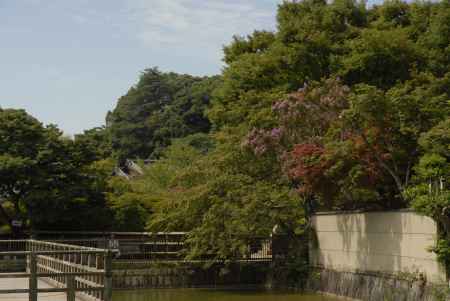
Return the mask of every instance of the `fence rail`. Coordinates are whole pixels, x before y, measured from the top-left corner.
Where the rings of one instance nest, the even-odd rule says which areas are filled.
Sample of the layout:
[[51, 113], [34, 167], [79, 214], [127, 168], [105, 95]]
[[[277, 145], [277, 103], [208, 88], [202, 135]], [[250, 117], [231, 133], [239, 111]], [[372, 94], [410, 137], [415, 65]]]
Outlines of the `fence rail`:
[[[122, 235], [108, 235], [91, 238], [63, 238], [53, 239], [50, 241], [66, 244], [72, 244], [86, 247], [101, 248], [110, 248], [118, 251], [114, 260], [118, 261], [183, 261], [187, 252], [186, 239], [186, 233], [178, 232], [173, 233], [149, 233], [144, 235], [141, 233], [135, 235], [127, 233]], [[237, 261], [272, 261], [272, 238], [262, 237], [252, 237], [247, 239], [248, 246], [246, 254], [236, 254], [233, 259]], [[215, 258], [214, 253], [209, 256], [205, 256], [198, 259], [207, 261]]]
[[[61, 292], [67, 293], [67, 301], [75, 301], [76, 293], [91, 300], [106, 301], [112, 301], [112, 262], [113, 252], [108, 249], [103, 249], [76, 245], [34, 240], [0, 240], [0, 256], [17, 256], [26, 258], [26, 273], [7, 273], [1, 274], [0, 278], [29, 278], [29, 289], [8, 289], [0, 290], [0, 294], [6, 294], [29, 293], [29, 301], [38, 301], [38, 293]], [[54, 286], [53, 288], [38, 288], [38, 278]]]

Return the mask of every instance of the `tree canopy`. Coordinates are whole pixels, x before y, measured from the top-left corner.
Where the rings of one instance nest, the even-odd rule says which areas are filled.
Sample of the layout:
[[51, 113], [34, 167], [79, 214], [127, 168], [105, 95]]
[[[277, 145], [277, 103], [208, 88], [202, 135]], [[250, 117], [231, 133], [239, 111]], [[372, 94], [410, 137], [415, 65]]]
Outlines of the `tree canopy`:
[[[273, 225], [283, 225], [286, 216], [292, 222], [281, 228], [288, 233], [304, 226], [304, 220], [290, 216], [290, 211], [306, 218], [310, 210], [375, 209], [391, 209], [408, 207], [427, 208], [437, 202], [420, 201], [420, 191], [411, 198], [410, 187], [428, 185], [422, 173], [426, 162], [443, 165], [448, 159], [441, 155], [425, 155], [431, 150], [424, 146], [427, 137], [443, 134], [450, 107], [450, 72], [448, 28], [449, 3], [387, 1], [379, 6], [367, 7], [361, 2], [340, 0], [331, 1], [285, 1], [279, 7], [277, 32], [256, 31], [247, 37], [235, 37], [231, 44], [224, 48], [226, 66], [222, 75], [222, 82], [213, 93], [212, 102], [207, 111], [213, 125], [216, 148], [201, 159], [205, 167], [197, 166], [185, 174], [204, 181], [189, 181], [193, 188], [178, 188], [184, 193], [176, 201], [162, 201], [151, 218], [150, 226], [174, 229], [174, 225], [164, 223], [166, 218], [174, 223], [185, 220], [185, 216], [195, 216], [200, 224], [190, 223], [194, 252], [211, 248], [213, 244], [225, 246], [243, 246], [232, 236], [225, 237], [218, 234], [228, 231], [223, 227], [239, 227], [229, 231], [242, 234], [250, 217], [241, 209], [253, 203], [252, 216], [270, 216], [269, 221], [263, 218], [251, 221], [268, 235]], [[434, 212], [447, 212], [439, 220], [449, 220], [447, 196], [441, 192], [439, 197], [446, 201]], [[287, 210], [264, 210], [272, 203]], [[282, 204], [291, 198], [286, 194], [295, 192], [294, 203]], [[237, 223], [220, 224], [220, 216]], [[442, 189], [448, 189], [448, 182], [441, 181]], [[218, 183], [223, 173], [226, 182]], [[236, 205], [233, 195], [242, 202]], [[220, 173], [214, 176], [215, 167]], [[216, 187], [217, 191], [205, 188]]]
[[[237, 253], [246, 253], [248, 235], [270, 235], [274, 229], [292, 236], [304, 231], [311, 213], [316, 210], [393, 209], [411, 206], [437, 220], [447, 237], [450, 233], [448, 120], [450, 113], [450, 2], [406, 2], [391, 0], [369, 7], [362, 1], [344, 0], [285, 1], [278, 7], [277, 28], [274, 32], [256, 31], [245, 37], [235, 37], [224, 49], [224, 68], [221, 76], [201, 77], [162, 72], [155, 68], [146, 69], [132, 88], [119, 99], [115, 109], [108, 113], [106, 127], [89, 130], [71, 140], [63, 139], [55, 126], [46, 127], [22, 111], [2, 110], [0, 114], [0, 175], [0, 192], [3, 199], [3, 215], [7, 220], [11, 213], [33, 216], [36, 210], [33, 204], [58, 201], [45, 206], [87, 206], [107, 208], [116, 228], [122, 230], [189, 231], [189, 258], [207, 254], [226, 259]], [[130, 181], [110, 175], [114, 164], [122, 165], [126, 159], [146, 160], [143, 174]], [[441, 245], [450, 250], [449, 238]]]
[[120, 98], [115, 109], [107, 115], [107, 126], [112, 142], [112, 148], [119, 160], [154, 157], [158, 157], [162, 149], [170, 144], [171, 139], [185, 136], [199, 132], [208, 132], [210, 128], [210, 123], [204, 112], [210, 101], [211, 92], [217, 84], [219, 77], [197, 77], [172, 73], [163, 73], [156, 68], [152, 68], [144, 71], [141, 75], [137, 84], [129, 89], [126, 95]]
[[22, 110], [6, 109], [0, 109], [0, 211], [1, 217], [13, 230], [22, 231], [13, 226], [13, 221], [20, 221], [23, 227], [29, 227], [33, 229], [50, 229], [54, 227], [61, 229], [89, 229], [96, 228], [103, 229], [108, 228], [109, 212], [105, 205], [105, 200], [101, 187], [97, 186], [95, 178], [96, 174], [91, 168], [91, 164], [95, 158], [95, 154], [81, 142], [74, 141], [63, 137], [61, 132], [54, 125], [46, 126]]

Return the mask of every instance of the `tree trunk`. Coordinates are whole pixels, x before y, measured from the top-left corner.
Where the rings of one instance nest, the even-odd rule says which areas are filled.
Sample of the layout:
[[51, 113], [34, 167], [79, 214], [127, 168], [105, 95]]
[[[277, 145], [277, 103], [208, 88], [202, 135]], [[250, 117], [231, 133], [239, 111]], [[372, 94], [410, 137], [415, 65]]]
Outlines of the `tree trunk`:
[[399, 176], [395, 173], [393, 169], [388, 166], [379, 155], [372, 145], [370, 143], [364, 133], [360, 133], [363, 139], [367, 146], [371, 149], [376, 160], [381, 168], [388, 172], [395, 182], [397, 189], [399, 192], [402, 199], [403, 201], [404, 197], [403, 195], [404, 191], [404, 185], [401, 180]]
[[7, 213], [2, 204], [0, 204], [0, 214], [5, 220], [7, 222], [11, 229], [12, 231], [12, 219]]

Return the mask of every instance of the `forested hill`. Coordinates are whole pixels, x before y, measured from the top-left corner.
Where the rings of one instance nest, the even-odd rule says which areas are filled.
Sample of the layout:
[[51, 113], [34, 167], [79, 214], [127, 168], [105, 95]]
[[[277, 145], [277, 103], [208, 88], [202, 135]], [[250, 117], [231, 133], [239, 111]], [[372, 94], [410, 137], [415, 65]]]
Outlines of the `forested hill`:
[[[56, 132], [30, 121], [28, 126], [19, 120], [32, 120], [23, 112], [0, 111], [0, 141], [21, 141], [33, 136], [36, 127], [44, 138], [39, 149], [31, 153], [24, 143], [0, 143], [0, 181], [0, 198], [7, 200], [1, 204], [7, 220], [18, 215], [31, 226], [50, 228], [72, 223], [60, 219], [65, 216], [80, 220], [105, 207], [104, 219], [89, 219], [93, 223], [75, 227], [100, 228], [100, 220], [110, 221], [104, 228], [132, 231], [189, 231], [190, 258], [215, 253], [222, 261], [246, 250], [246, 237], [270, 235], [276, 224], [278, 231], [291, 235], [305, 232], [311, 212], [322, 210], [382, 210], [412, 207], [438, 221], [448, 254], [450, 249], [450, 22], [450, 2], [404, 2], [395, 0], [368, 7], [364, 2], [348, 0], [283, 1], [278, 8], [276, 32], [257, 31], [246, 37], [236, 37], [224, 49], [225, 66], [220, 77], [202, 78], [159, 71], [155, 68], [143, 71], [136, 85], [119, 99], [116, 109], [108, 114], [106, 129], [94, 129], [63, 143]], [[156, 159], [144, 168], [143, 175], [130, 181], [112, 175], [113, 165], [127, 158]], [[42, 192], [42, 185], [29, 186], [36, 178], [26, 170], [32, 167], [48, 185], [57, 185], [51, 195]], [[74, 162], [68, 165], [60, 154], [62, 148]], [[55, 208], [50, 217], [48, 208]]]
[[205, 114], [205, 109], [210, 104], [211, 93], [219, 81], [220, 77], [197, 77], [172, 73], [163, 73], [156, 68], [152, 68], [144, 71], [136, 85], [130, 88], [126, 95], [119, 98], [116, 108], [107, 114], [107, 128], [110, 132], [112, 143], [112, 148], [119, 160], [123, 160], [127, 158], [141, 158], [158, 157], [163, 148], [170, 144], [170, 139], [182, 137], [195, 133], [209, 131], [211, 125]]
[[[152, 231], [190, 231], [191, 256], [212, 252], [226, 258], [247, 244], [235, 237], [270, 234], [275, 225], [285, 233], [301, 233], [306, 229], [308, 215], [315, 210], [378, 210], [411, 207], [440, 221], [450, 237], [449, 186], [440, 180], [449, 178], [450, 54], [450, 1], [418, 2], [387, 1], [379, 5], [367, 6], [363, 1], [339, 0], [331, 1], [305, 0], [301, 1], [284, 1], [278, 6], [277, 29], [273, 32], [257, 31], [246, 37], [237, 37], [224, 48], [225, 67], [206, 112], [214, 130], [208, 134], [176, 140], [164, 150], [160, 159], [145, 169], [145, 175], [115, 194], [116, 204], [138, 204], [143, 208], [150, 208], [146, 228]], [[127, 142], [121, 145], [132, 156], [150, 156], [161, 143], [150, 126], [153, 118], [145, 115], [126, 123], [125, 140], [119, 140], [112, 124], [113, 140]], [[207, 152], [193, 145], [200, 141], [206, 145], [209, 139], [214, 140]], [[161, 131], [161, 136], [170, 137], [167, 131]], [[137, 103], [144, 98], [133, 97]], [[134, 87], [128, 95], [135, 95]]]

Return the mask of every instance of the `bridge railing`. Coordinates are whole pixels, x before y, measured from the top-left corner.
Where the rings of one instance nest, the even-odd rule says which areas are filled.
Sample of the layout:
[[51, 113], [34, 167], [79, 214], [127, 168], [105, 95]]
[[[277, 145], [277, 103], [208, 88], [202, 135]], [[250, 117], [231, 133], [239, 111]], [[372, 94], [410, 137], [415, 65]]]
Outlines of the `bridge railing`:
[[[115, 262], [130, 262], [151, 261], [183, 261], [187, 251], [187, 247], [186, 243], [187, 233], [183, 232], [157, 232], [155, 233], [147, 232], [142, 233], [130, 232], [59, 232], [55, 233], [47, 231], [39, 233], [47, 240], [60, 243], [101, 248], [110, 248], [118, 251], [117, 255], [114, 259]], [[247, 252], [233, 256], [233, 260], [244, 261], [272, 261], [272, 237], [247, 237], [242, 239], [248, 243]], [[209, 261], [215, 258], [214, 254], [199, 258], [199, 260]]]
[[[28, 293], [30, 297], [29, 301], [38, 301], [37, 297], [39, 293], [61, 292], [67, 293], [67, 301], [75, 301], [76, 295], [85, 300], [111, 301], [112, 297], [112, 257], [113, 255], [111, 250], [87, 247], [34, 240], [0, 240], [0, 256], [23, 256], [27, 258], [26, 271], [23, 273], [18, 273], [0, 274], [0, 278], [29, 278], [29, 289], [14, 289], [0, 290], [0, 294], [7, 294]], [[51, 288], [38, 288], [38, 278], [54, 287]]]
[[154, 233], [146, 232], [142, 233], [132, 232], [62, 232], [54, 233], [48, 231], [39, 233], [39, 237], [45, 237], [46, 241], [51, 241], [57, 243], [70, 244], [88, 247], [103, 248], [109, 248], [117, 251], [113, 260], [130, 260], [163, 261], [181, 260], [184, 256], [184, 241], [187, 233], [182, 232], [162, 232]]

